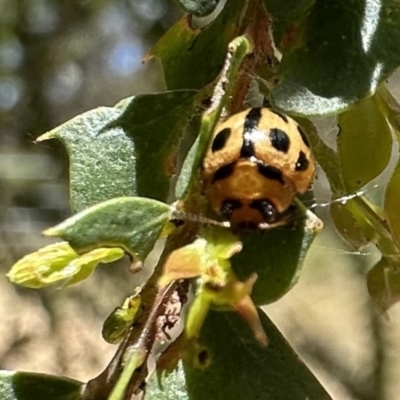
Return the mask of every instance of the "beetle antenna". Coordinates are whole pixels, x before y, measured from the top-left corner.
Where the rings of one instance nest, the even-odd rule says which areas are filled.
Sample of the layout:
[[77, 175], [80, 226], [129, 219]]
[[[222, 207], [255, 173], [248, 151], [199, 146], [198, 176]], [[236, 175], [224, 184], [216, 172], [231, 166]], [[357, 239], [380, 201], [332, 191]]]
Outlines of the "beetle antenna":
[[199, 223], [203, 225], [209, 225], [216, 226], [229, 229], [231, 225], [229, 221], [219, 221], [200, 215], [189, 213], [175, 209], [173, 209], [172, 214], [172, 219], [175, 219], [183, 221], [188, 221], [195, 222]]

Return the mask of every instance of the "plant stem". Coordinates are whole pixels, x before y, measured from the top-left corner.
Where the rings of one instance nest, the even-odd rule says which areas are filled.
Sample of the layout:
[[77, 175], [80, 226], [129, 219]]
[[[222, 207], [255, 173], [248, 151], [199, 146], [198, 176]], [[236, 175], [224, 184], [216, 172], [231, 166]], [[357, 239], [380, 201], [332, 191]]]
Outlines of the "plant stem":
[[108, 400], [123, 400], [123, 398], [132, 376], [135, 370], [142, 365], [145, 358], [145, 354], [139, 354], [138, 352], [134, 352], [129, 358], [123, 369], [122, 373], [119, 378], [110, 395]]
[[[117, 351], [109, 364], [101, 374], [87, 383], [83, 389], [82, 400], [108, 400], [111, 393], [117, 393], [117, 389], [113, 389], [117, 384], [119, 388], [124, 387], [126, 380], [128, 384], [124, 396], [130, 395], [138, 391], [142, 385], [147, 375], [147, 369], [146, 362], [155, 341], [157, 331], [156, 322], [158, 317], [164, 313], [167, 304], [176, 287], [175, 282], [164, 288], [158, 288], [158, 281], [163, 272], [164, 263], [171, 252], [175, 249], [181, 247], [193, 240], [193, 236], [197, 230], [196, 225], [187, 223], [187, 227], [170, 236], [158, 263], [152, 275], [143, 288], [142, 293], [141, 305], [133, 324], [120, 344]], [[120, 380], [121, 373], [125, 376]], [[131, 368], [136, 361], [136, 367]], [[138, 358], [134, 354], [143, 356]], [[141, 364], [137, 363], [140, 358]]]

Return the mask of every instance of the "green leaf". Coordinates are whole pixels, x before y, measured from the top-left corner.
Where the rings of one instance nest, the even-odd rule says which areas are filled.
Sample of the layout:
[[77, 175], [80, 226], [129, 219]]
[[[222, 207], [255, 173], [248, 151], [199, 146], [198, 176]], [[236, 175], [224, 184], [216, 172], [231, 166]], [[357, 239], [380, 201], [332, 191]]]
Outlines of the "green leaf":
[[178, 177], [175, 189], [175, 195], [178, 199], [182, 197], [187, 189], [190, 182], [195, 176], [193, 173], [194, 169], [197, 165], [196, 163], [198, 159], [200, 139], [200, 135], [190, 149], [183, 163], [182, 168]]
[[70, 162], [70, 182], [71, 204], [74, 211], [79, 211], [105, 200], [120, 196], [136, 195], [134, 144], [124, 133], [122, 129], [108, 129], [108, 125], [120, 115], [121, 111], [111, 107], [102, 107], [87, 112], [74, 118], [37, 139], [40, 141], [55, 138], [59, 139], [67, 149]]
[[397, 141], [400, 141], [400, 105], [399, 103], [386, 87], [385, 85], [381, 85], [378, 92], [381, 101], [381, 105], [385, 108], [385, 113], [392, 127], [394, 132], [396, 135]]
[[328, 178], [331, 188], [334, 193], [344, 193], [344, 185], [342, 180], [340, 160], [336, 152], [322, 141], [314, 124], [309, 120], [302, 118], [295, 118], [306, 132], [314, 154], [318, 163], [322, 168]]
[[278, 330], [263, 312], [259, 312], [263, 327], [269, 337], [269, 345], [264, 347], [254, 340], [252, 333], [246, 324], [235, 312], [209, 312], [201, 332], [200, 341], [200, 349], [194, 346], [192, 353], [188, 355], [189, 360], [184, 359], [184, 367], [186, 378], [186, 391], [190, 400], [202, 400], [206, 399], [221, 400], [244, 399], [272, 400], [279, 399], [302, 400], [326, 400], [330, 398], [322, 386], [294, 352]]
[[154, 56], [160, 59], [163, 65], [167, 89], [200, 89], [214, 80], [222, 68], [227, 51], [229, 42], [237, 36], [243, 10], [246, 6], [246, 2], [236, 1], [229, 1], [215, 20], [203, 29], [194, 29], [191, 25], [190, 18], [184, 17], [171, 27], [152, 49], [150, 56]]
[[387, 219], [388, 224], [394, 240], [398, 247], [400, 247], [400, 214], [399, 209], [400, 187], [400, 162], [398, 162], [392, 175], [387, 186], [384, 199], [384, 209], [386, 213]]
[[297, 283], [308, 250], [317, 233], [316, 229], [309, 229], [307, 226], [308, 222], [304, 217], [293, 227], [275, 228], [266, 232], [256, 233], [243, 233], [239, 235], [243, 245], [242, 251], [234, 255], [231, 260], [233, 269], [239, 279], [243, 281], [249, 277], [251, 273], [256, 273], [258, 278], [254, 285], [251, 296], [255, 304], [260, 305], [264, 305], [276, 301], [291, 289]]
[[80, 394], [82, 383], [68, 378], [35, 373], [7, 371], [0, 371], [0, 398], [4, 400], [77, 400], [82, 399]]
[[400, 260], [398, 256], [396, 257], [382, 257], [374, 267], [368, 272], [367, 283], [368, 291], [373, 300], [382, 311], [387, 311], [392, 306], [400, 301], [400, 276], [399, 272]]
[[363, 214], [362, 209], [359, 208], [354, 200], [350, 200], [344, 204], [334, 202], [330, 207], [331, 216], [336, 228], [345, 240], [349, 243], [356, 249], [360, 249], [374, 239], [374, 226], [370, 224]]
[[[394, 240], [398, 247], [400, 247], [400, 219], [398, 209], [398, 201], [400, 194], [400, 162], [398, 162], [395, 168], [387, 186], [384, 199], [384, 209], [386, 213], [388, 224]], [[397, 141], [400, 142], [400, 125], [399, 121], [400, 111], [400, 106], [398, 102], [383, 85], [380, 89], [379, 94], [386, 107], [388, 118], [396, 135]]]
[[115, 123], [115, 127], [121, 127], [125, 133], [135, 144], [136, 165], [135, 167], [137, 194], [143, 197], [147, 197], [162, 201], [167, 201], [170, 188], [170, 178], [176, 174], [177, 160], [177, 155], [179, 144], [194, 108], [196, 91], [192, 90], [181, 90], [172, 92], [167, 92], [158, 94], [137, 96], [128, 106]]
[[80, 256], [65, 242], [58, 242], [44, 247], [33, 253], [27, 255], [15, 263], [7, 275], [11, 282], [25, 287], [34, 288], [41, 288], [65, 281], [66, 281], [66, 286], [70, 286], [83, 280], [90, 276], [100, 262], [109, 263], [117, 260], [124, 256], [124, 252], [120, 249], [116, 248], [100, 248]]
[[287, 28], [286, 42], [290, 41], [284, 53], [280, 68], [281, 82], [272, 92], [271, 98], [274, 105], [292, 114], [303, 115], [326, 115], [344, 111], [361, 99], [375, 92], [378, 84], [388, 77], [400, 64], [400, 4], [395, 0], [370, 1], [364, 0], [325, 0], [315, 2], [305, 18], [301, 18]]
[[83, 253], [101, 247], [121, 247], [136, 260], [143, 261], [151, 250], [168, 220], [170, 213], [170, 207], [166, 204], [150, 199], [135, 197], [123, 197], [106, 201], [81, 212], [75, 215], [58, 225], [45, 231], [44, 234], [51, 236], [58, 236], [69, 242], [76, 252]]
[[339, 115], [338, 122], [340, 129], [340, 133], [338, 137], [338, 152], [341, 162], [342, 177], [347, 193], [353, 193], [359, 190], [383, 171], [389, 163], [392, 149], [392, 131], [385, 112], [385, 108], [380, 106], [381, 100], [379, 96], [373, 96], [364, 100], [347, 111]]
[[187, 392], [185, 374], [183, 368], [182, 362], [180, 361], [175, 369], [170, 373], [166, 373], [162, 375], [161, 380], [156, 373], [153, 373], [146, 386], [146, 390], [144, 399], [149, 400], [190, 400], [189, 396]]
[[383, 254], [398, 254], [398, 250], [384, 218], [382, 210], [362, 196], [356, 194], [351, 196], [342, 198], [340, 202], [335, 202], [331, 207], [331, 215], [336, 227], [345, 239], [357, 249], [368, 243], [372, 243], [376, 245]]
[[218, 4], [220, 0], [178, 0], [183, 10], [188, 13], [194, 15], [198, 17], [203, 17], [208, 15], [214, 11]]
[[179, 141], [194, 107], [195, 91], [178, 91], [139, 96], [123, 100], [114, 107], [103, 107], [83, 113], [42, 136], [37, 140], [59, 139], [66, 147], [70, 160], [70, 185], [72, 209], [76, 212], [81, 211], [91, 206], [116, 197], [127, 196], [141, 196], [166, 201], [169, 191], [169, 179], [175, 172], [175, 159]]

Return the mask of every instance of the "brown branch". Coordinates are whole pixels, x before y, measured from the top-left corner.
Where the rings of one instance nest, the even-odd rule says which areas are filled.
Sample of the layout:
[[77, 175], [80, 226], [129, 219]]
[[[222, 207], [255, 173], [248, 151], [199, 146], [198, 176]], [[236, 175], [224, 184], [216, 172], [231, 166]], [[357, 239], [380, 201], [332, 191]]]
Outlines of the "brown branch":
[[254, 51], [246, 57], [237, 76], [232, 96], [232, 100], [228, 107], [228, 114], [233, 114], [243, 110], [245, 99], [248, 93], [251, 84], [256, 74], [256, 70], [259, 65], [267, 60], [275, 60], [275, 56], [270, 34], [271, 20], [263, 5], [261, 0], [252, 0], [250, 4], [242, 24], [244, 28], [243, 34], [247, 36], [253, 43]]
[[168, 286], [164, 288], [159, 288], [157, 283], [163, 271], [163, 266], [168, 256], [173, 250], [190, 242], [193, 237], [195, 225], [191, 225], [177, 234], [171, 236], [168, 240], [162, 255], [153, 274], [142, 290], [141, 304], [134, 322], [121, 343], [117, 351], [109, 364], [101, 374], [87, 383], [84, 388], [82, 398], [85, 400], [107, 400], [119, 377], [123, 369], [127, 357], [134, 351], [136, 352], [141, 351], [145, 354], [145, 358], [141, 366], [136, 370], [132, 376], [125, 398], [128, 399], [141, 388], [147, 375], [147, 359], [154, 344], [156, 338], [157, 328], [157, 318], [163, 314], [171, 296], [176, 288], [176, 284], [172, 283]]

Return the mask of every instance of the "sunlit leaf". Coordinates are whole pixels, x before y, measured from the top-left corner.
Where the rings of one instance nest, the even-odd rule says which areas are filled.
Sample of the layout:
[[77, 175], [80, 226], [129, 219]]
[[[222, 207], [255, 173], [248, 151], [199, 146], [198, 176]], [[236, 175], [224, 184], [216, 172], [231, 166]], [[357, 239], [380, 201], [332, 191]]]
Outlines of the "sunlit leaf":
[[141, 196], [166, 201], [169, 191], [170, 177], [176, 173], [176, 156], [178, 145], [194, 106], [195, 91], [177, 91], [145, 95], [123, 100], [114, 107], [103, 107], [89, 111], [74, 118], [40, 137], [38, 141], [54, 138], [59, 139], [67, 149], [70, 161], [70, 180], [71, 202], [73, 210], [77, 212], [104, 201], [121, 196]]
[[391, 177], [386, 189], [384, 203], [384, 208], [386, 212], [387, 217], [387, 221], [394, 239], [398, 247], [400, 247], [400, 214], [399, 210], [400, 188], [400, 161], [396, 167]]
[[[394, 240], [399, 249], [400, 247], [400, 218], [398, 210], [400, 191], [400, 162], [398, 162], [395, 168], [387, 186], [384, 199], [384, 209], [386, 213], [387, 221]], [[382, 86], [379, 91], [382, 101], [386, 107], [388, 118], [392, 126], [398, 142], [400, 141], [400, 106], [398, 102], [384, 86]]]
[[297, 119], [307, 134], [307, 136], [311, 144], [312, 149], [318, 163], [321, 166], [327, 177], [331, 186], [332, 191], [336, 193], [341, 191], [344, 192], [344, 185], [341, 174], [340, 160], [336, 152], [322, 141], [315, 126], [310, 120], [303, 118], [297, 118]]
[[385, 113], [393, 129], [393, 131], [396, 135], [397, 141], [400, 141], [400, 105], [396, 98], [392, 95], [385, 85], [381, 85], [377, 93], [380, 98], [380, 100], [382, 107], [385, 107]]
[[165, 263], [163, 274], [159, 282], [159, 286], [162, 287], [166, 286], [174, 280], [195, 278], [200, 275], [205, 267], [204, 264], [204, 257], [203, 257], [206, 244], [205, 240], [201, 239], [197, 239], [194, 243], [187, 245], [172, 252]]
[[62, 282], [67, 286], [80, 282], [90, 276], [99, 263], [109, 263], [120, 259], [124, 254], [123, 250], [116, 248], [100, 248], [79, 256], [71, 247], [67, 242], [58, 242], [44, 247], [33, 253], [27, 255], [15, 263], [7, 275], [11, 282], [30, 288], [40, 288], [55, 284]]
[[177, 182], [175, 189], [175, 195], [177, 199], [181, 198], [184, 194], [190, 182], [193, 177], [194, 168], [196, 167], [196, 163], [198, 156], [199, 150], [200, 138], [199, 136], [195, 142], [194, 142], [187, 155], [183, 163]]
[[134, 142], [136, 162], [135, 167], [137, 194], [143, 197], [147, 197], [162, 201], [167, 201], [170, 188], [170, 178], [177, 173], [177, 155], [179, 144], [195, 106], [195, 98], [197, 91], [181, 90], [149, 95], [136, 96], [115, 122], [115, 127], [122, 127], [125, 134]]
[[4, 400], [77, 400], [82, 399], [80, 394], [82, 383], [68, 378], [42, 374], [25, 372], [4, 371], [0, 371], [0, 398]]
[[45, 235], [58, 236], [69, 242], [76, 252], [83, 253], [101, 247], [121, 247], [136, 260], [143, 261], [151, 250], [169, 218], [170, 208], [167, 204], [150, 199], [135, 197], [121, 197], [103, 202], [77, 214], [58, 225], [45, 231]]
[[379, 83], [388, 77], [400, 64], [400, 4], [395, 0], [369, 1], [364, 0], [350, 3], [346, 0], [327, 0], [325, 1], [316, 1], [307, 13], [306, 18], [301, 17], [286, 27], [288, 31], [281, 35], [282, 39], [290, 43], [285, 50], [280, 68], [281, 82], [272, 92], [272, 101], [279, 108], [298, 115], [325, 115], [341, 112], [375, 91]]
[[392, 148], [392, 131], [384, 111], [384, 107], [380, 107], [380, 100], [379, 96], [373, 96], [364, 100], [347, 111], [339, 115], [338, 122], [340, 129], [340, 133], [337, 141], [338, 145], [338, 153], [340, 157], [342, 177], [348, 194], [349, 193], [355, 192], [381, 173], [386, 167], [390, 159]]
[[186, 388], [186, 379], [182, 364], [180, 361], [177, 368], [170, 373], [166, 373], [162, 375], [161, 379], [159, 379], [156, 373], [153, 373], [146, 386], [146, 393], [143, 400], [189, 400], [190, 398]]
[[118, 260], [122, 258], [125, 254], [123, 250], [119, 248], [99, 248], [90, 251], [81, 255], [75, 260], [71, 264], [76, 267], [77, 271], [71, 278], [66, 281], [65, 286], [70, 286], [79, 282], [87, 278], [92, 274], [99, 263], [110, 263]]
[[240, 242], [237, 237], [228, 230], [214, 227], [203, 228], [199, 235], [200, 237], [190, 244], [176, 250], [172, 252], [165, 263], [163, 275], [159, 282], [159, 286], [165, 286], [174, 280], [184, 279], [188, 279], [203, 275], [210, 275], [210, 279], [215, 281], [220, 280], [224, 281], [226, 273], [227, 260], [234, 254], [240, 251], [242, 247]]
[[194, 400], [212, 399], [217, 400], [248, 399], [268, 400], [277, 399], [304, 400], [326, 400], [331, 399], [326, 391], [294, 352], [280, 333], [264, 313], [260, 312], [262, 325], [269, 338], [269, 345], [265, 347], [261, 346], [254, 338], [248, 326], [236, 313], [228, 312], [210, 312], [207, 317], [203, 326], [199, 340], [201, 348], [194, 346], [192, 353], [188, 352], [184, 360], [184, 368], [186, 379], [186, 389], [189, 399]]
[[203, 229], [200, 236], [206, 240], [206, 252], [215, 257], [223, 259], [228, 259], [234, 255], [242, 250], [242, 245], [237, 235], [233, 234], [230, 230], [216, 227], [210, 227], [206, 229]]

